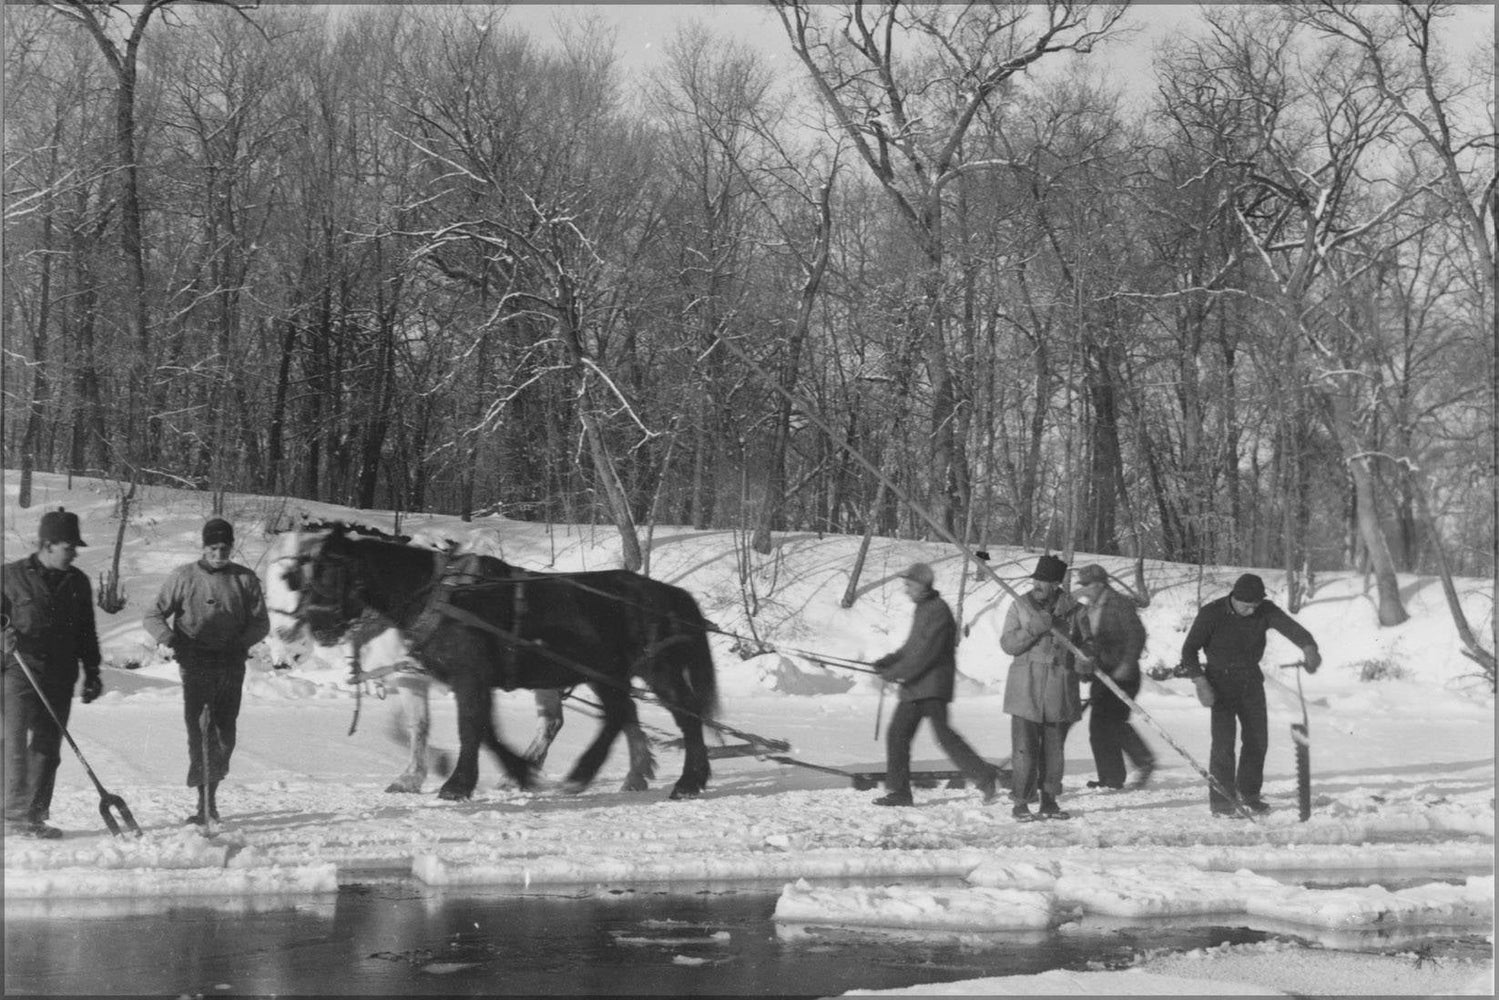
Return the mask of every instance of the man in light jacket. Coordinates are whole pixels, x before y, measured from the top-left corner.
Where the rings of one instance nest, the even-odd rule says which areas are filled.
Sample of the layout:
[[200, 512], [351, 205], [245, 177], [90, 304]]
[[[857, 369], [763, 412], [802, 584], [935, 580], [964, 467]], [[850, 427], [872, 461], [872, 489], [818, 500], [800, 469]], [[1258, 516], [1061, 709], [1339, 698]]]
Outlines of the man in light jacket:
[[902, 573], [907, 595], [916, 606], [910, 633], [900, 649], [877, 660], [874, 665], [883, 680], [900, 683], [899, 702], [887, 729], [886, 795], [874, 801], [883, 806], [910, 806], [914, 804], [910, 788], [910, 746], [922, 719], [928, 719], [943, 753], [978, 787], [986, 804], [996, 799], [999, 771], [981, 758], [948, 723], [948, 706], [954, 697], [956, 624], [949, 606], [933, 587], [934, 575], [930, 565], [917, 562]]
[[[145, 617], [143, 624], [158, 644], [169, 648], [178, 661], [182, 683], [190, 755], [186, 785], [198, 789], [197, 811], [185, 821], [200, 825], [219, 818], [215, 790], [226, 775], [237, 738], [237, 723], [249, 649], [269, 633], [269, 617], [256, 573], [230, 560], [234, 539], [232, 526], [221, 518], [212, 518], [202, 528], [202, 557], [175, 569], [164, 582], [153, 608]], [[200, 720], [205, 709], [208, 715], [206, 728]], [[205, 740], [207, 744], [207, 773], [204, 769]]]
[[1053, 630], [1078, 639], [1076, 617], [1080, 606], [1062, 587], [1068, 565], [1055, 555], [1042, 555], [1032, 575], [1033, 591], [1010, 603], [1000, 640], [1003, 651], [1013, 657], [1008, 673], [1003, 710], [1012, 717], [1013, 817], [1022, 823], [1037, 818], [1030, 810], [1027, 802], [1039, 784], [1041, 792], [1040, 819], [1070, 819], [1058, 803], [1064, 770], [1064, 746], [1067, 730], [1082, 716], [1078, 672], [1091, 673], [1091, 668], [1076, 660]]
[[1154, 754], [1130, 722], [1131, 708], [1097, 677], [1104, 671], [1131, 700], [1138, 694], [1142, 681], [1139, 661], [1146, 642], [1146, 631], [1133, 602], [1110, 587], [1108, 573], [1098, 564], [1089, 564], [1077, 571], [1078, 597], [1086, 602], [1087, 610], [1081, 617], [1086, 650], [1093, 656], [1095, 670], [1090, 693], [1090, 742], [1098, 777], [1088, 786], [1119, 789], [1126, 785], [1126, 756], [1136, 769], [1133, 787], [1145, 787], [1156, 765]]

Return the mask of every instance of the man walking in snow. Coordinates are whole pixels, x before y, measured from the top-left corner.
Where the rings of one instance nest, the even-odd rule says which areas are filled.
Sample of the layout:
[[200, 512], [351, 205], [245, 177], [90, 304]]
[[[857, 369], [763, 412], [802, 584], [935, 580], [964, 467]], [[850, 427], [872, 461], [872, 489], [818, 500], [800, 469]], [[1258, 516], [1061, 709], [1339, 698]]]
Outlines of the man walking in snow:
[[999, 771], [981, 758], [948, 723], [948, 706], [953, 698], [955, 675], [956, 622], [947, 603], [933, 587], [934, 573], [929, 564], [915, 563], [900, 575], [916, 610], [909, 635], [899, 649], [878, 659], [874, 665], [883, 680], [900, 683], [899, 702], [887, 729], [886, 795], [874, 801], [883, 806], [909, 806], [915, 804], [910, 790], [910, 746], [922, 719], [928, 719], [943, 753], [978, 787], [986, 804], [996, 799]]
[[[1261, 798], [1264, 761], [1268, 745], [1268, 726], [1263, 674], [1259, 664], [1265, 648], [1267, 631], [1273, 628], [1301, 649], [1307, 673], [1314, 673], [1322, 661], [1314, 637], [1284, 611], [1265, 599], [1266, 593], [1262, 579], [1253, 573], [1239, 576], [1230, 594], [1202, 606], [1182, 646], [1182, 666], [1198, 687], [1199, 698], [1211, 709], [1211, 732], [1209, 804], [1214, 815], [1232, 817], [1239, 814], [1237, 804], [1259, 814], [1271, 809]], [[1244, 731], [1236, 768], [1234, 743], [1239, 725]], [[1206, 653], [1206, 670], [1199, 662], [1199, 653]], [[1238, 803], [1220, 794], [1219, 789], [1237, 797]]]
[[[189, 752], [187, 785], [198, 790], [197, 810], [186, 822], [202, 825], [218, 818], [216, 788], [227, 774], [237, 735], [237, 725], [249, 648], [269, 634], [269, 617], [256, 573], [229, 560], [233, 549], [233, 527], [221, 518], [212, 518], [202, 527], [202, 557], [173, 571], [162, 586], [153, 609], [144, 618], [145, 627], [158, 644], [169, 648], [178, 661], [182, 683]], [[203, 769], [206, 740], [207, 772]], [[207, 726], [200, 720], [206, 710]]]
[[1001, 635], [1001, 649], [1013, 657], [1008, 673], [1003, 710], [1012, 717], [1013, 816], [1020, 822], [1034, 819], [1027, 803], [1039, 784], [1041, 792], [1040, 819], [1070, 819], [1070, 814], [1060, 808], [1057, 799], [1062, 789], [1065, 738], [1070, 726], [1082, 716], [1078, 672], [1091, 673], [1091, 668], [1076, 660], [1054, 631], [1079, 639], [1076, 620], [1080, 606], [1062, 587], [1068, 564], [1054, 555], [1041, 556], [1032, 575], [1033, 590], [1010, 604]]
[[[89, 704], [102, 693], [101, 662], [89, 577], [72, 565], [82, 542], [77, 515], [60, 509], [43, 514], [38, 531], [38, 549], [32, 555], [4, 566], [0, 612], [5, 619], [0, 644], [3, 655], [3, 707], [4, 825], [6, 835], [54, 839], [62, 837], [60, 829], [47, 825], [63, 735], [70, 713], [81, 666], [84, 677], [81, 701]], [[38, 687], [33, 687], [17, 657], [23, 657]]]
[[1126, 779], [1125, 757], [1136, 767], [1135, 787], [1143, 787], [1149, 780], [1156, 764], [1153, 752], [1130, 723], [1131, 708], [1098, 678], [1098, 672], [1105, 672], [1131, 700], [1138, 694], [1142, 681], [1139, 662], [1146, 640], [1146, 631], [1133, 603], [1110, 587], [1108, 573], [1098, 564], [1090, 564], [1077, 571], [1078, 595], [1088, 607], [1079, 619], [1087, 649], [1094, 658], [1095, 674], [1091, 684], [1089, 737], [1098, 777], [1089, 787], [1124, 788]]

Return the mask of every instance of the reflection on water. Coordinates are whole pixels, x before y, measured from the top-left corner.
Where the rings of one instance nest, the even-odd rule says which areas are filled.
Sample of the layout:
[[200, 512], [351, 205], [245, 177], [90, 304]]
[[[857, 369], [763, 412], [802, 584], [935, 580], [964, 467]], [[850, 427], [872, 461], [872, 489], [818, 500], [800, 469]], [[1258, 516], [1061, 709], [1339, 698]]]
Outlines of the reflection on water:
[[768, 994], [822, 997], [855, 989], [886, 989], [980, 977], [1128, 965], [1140, 950], [1190, 949], [1284, 937], [1333, 947], [1390, 946], [1393, 939], [1343, 933], [1336, 944], [1306, 927], [1278, 927], [1240, 915], [1186, 920], [1125, 921], [1088, 918], [1048, 932], [922, 934], [775, 924], [772, 917], [781, 884], [612, 888], [599, 886], [524, 893], [436, 890], [406, 878], [378, 876], [326, 896], [24, 901], [5, 906], [5, 992], [42, 994], [246, 994], [405, 995], [442, 994]]

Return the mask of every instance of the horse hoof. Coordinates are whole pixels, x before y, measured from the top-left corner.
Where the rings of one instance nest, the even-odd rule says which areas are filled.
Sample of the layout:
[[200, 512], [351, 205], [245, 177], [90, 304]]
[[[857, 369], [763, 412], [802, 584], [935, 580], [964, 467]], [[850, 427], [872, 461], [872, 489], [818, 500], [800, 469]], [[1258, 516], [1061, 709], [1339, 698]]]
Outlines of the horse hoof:
[[471, 797], [472, 792], [462, 792], [457, 790], [444, 787], [438, 792], [438, 798], [449, 801], [468, 801]]
[[403, 793], [412, 794], [421, 792], [421, 783], [398, 780], [389, 785], [384, 791], [388, 793]]
[[588, 783], [572, 780], [564, 780], [559, 786], [559, 791], [568, 795], [578, 795], [585, 791], [588, 787]]
[[701, 789], [682, 788], [674, 788], [669, 797], [671, 800], [694, 799], [698, 797], [701, 793]]
[[621, 786], [620, 791], [625, 792], [643, 792], [649, 790], [649, 782], [644, 778], [637, 775], [629, 775]]

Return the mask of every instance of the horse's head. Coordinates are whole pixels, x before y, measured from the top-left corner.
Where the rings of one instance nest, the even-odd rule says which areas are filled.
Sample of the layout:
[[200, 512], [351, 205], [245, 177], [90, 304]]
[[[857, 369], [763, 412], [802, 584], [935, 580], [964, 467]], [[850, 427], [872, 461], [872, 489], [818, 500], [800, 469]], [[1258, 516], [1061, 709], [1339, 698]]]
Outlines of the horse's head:
[[268, 551], [264, 582], [265, 599], [270, 620], [272, 636], [282, 643], [293, 643], [299, 636], [304, 625], [302, 613], [313, 554], [321, 543], [326, 532], [304, 528], [279, 532]]

